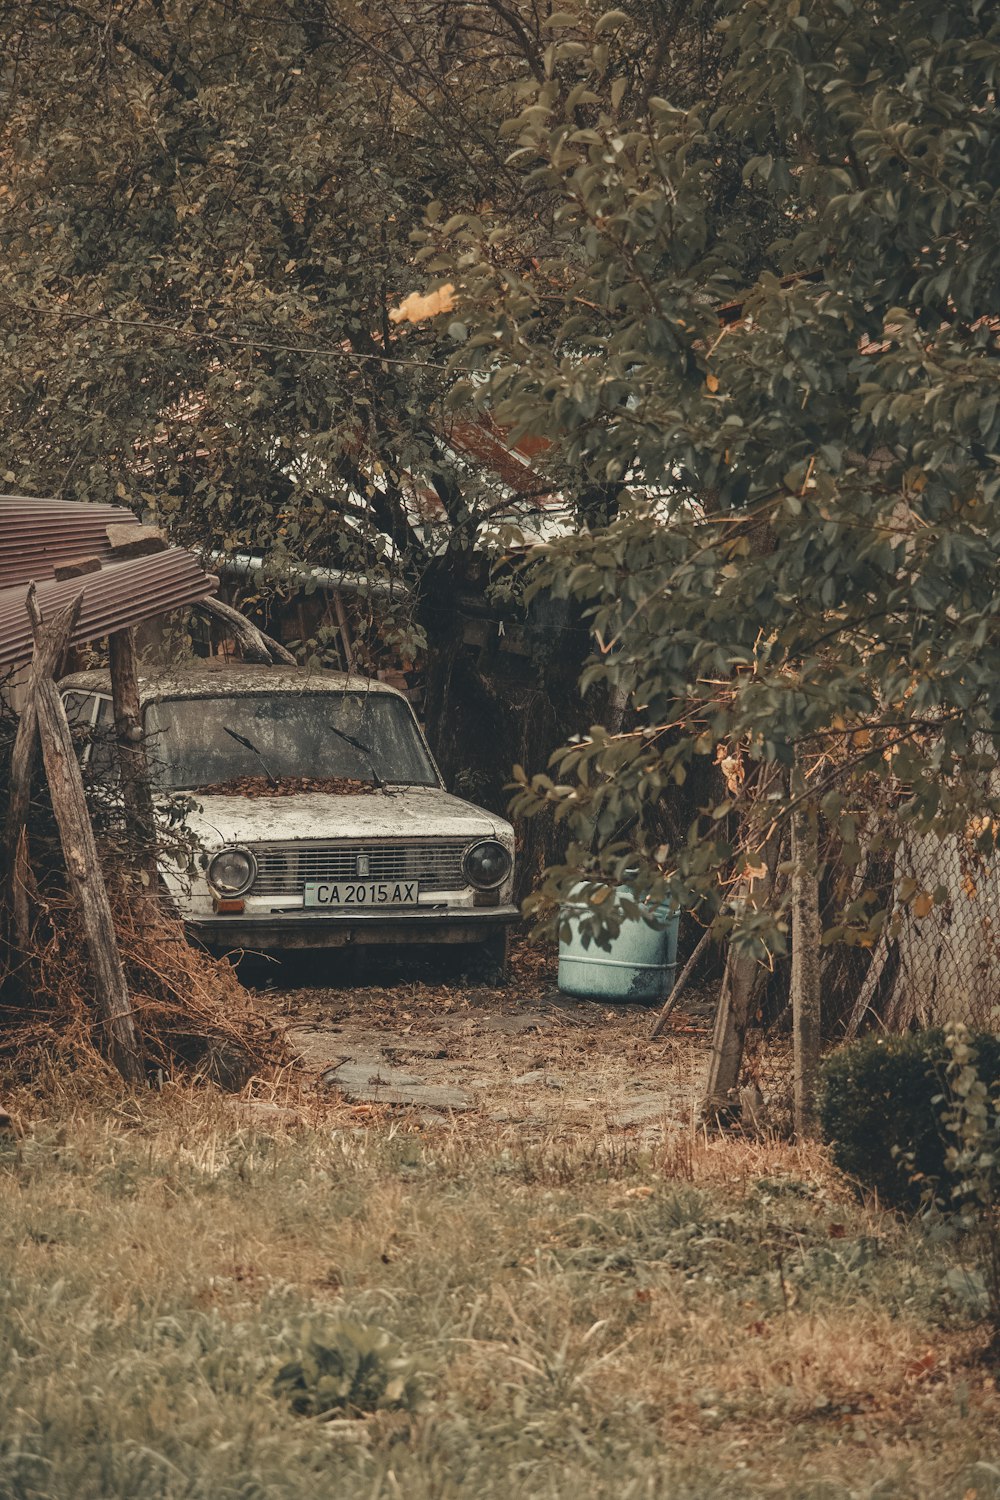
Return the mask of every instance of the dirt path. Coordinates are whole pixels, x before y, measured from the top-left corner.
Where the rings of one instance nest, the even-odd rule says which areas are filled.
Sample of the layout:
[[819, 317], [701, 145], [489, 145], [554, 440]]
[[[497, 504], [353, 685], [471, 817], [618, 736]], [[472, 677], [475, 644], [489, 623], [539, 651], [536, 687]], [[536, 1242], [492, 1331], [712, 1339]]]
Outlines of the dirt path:
[[427, 1124], [469, 1110], [500, 1122], [566, 1126], [603, 1116], [609, 1126], [655, 1132], [690, 1123], [705, 1079], [710, 1031], [703, 1003], [677, 1013], [669, 1032], [654, 1043], [647, 1040], [653, 1013], [645, 1007], [576, 1001], [558, 993], [554, 960], [524, 943], [515, 947], [509, 982], [498, 988], [471, 985], [459, 979], [445, 983], [431, 971], [415, 982], [411, 970], [397, 981], [371, 967], [331, 988], [315, 964], [307, 975], [288, 973], [262, 992], [262, 1003], [286, 1022], [290, 1042], [311, 1082], [359, 1104], [379, 1104], [417, 1110]]

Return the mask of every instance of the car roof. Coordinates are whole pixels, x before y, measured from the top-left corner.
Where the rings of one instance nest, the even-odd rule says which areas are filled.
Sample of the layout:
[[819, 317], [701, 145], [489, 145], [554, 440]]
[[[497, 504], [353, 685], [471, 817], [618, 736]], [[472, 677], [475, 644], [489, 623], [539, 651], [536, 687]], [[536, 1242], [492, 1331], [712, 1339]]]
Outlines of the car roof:
[[[140, 699], [145, 702], [165, 699], [196, 698], [226, 694], [251, 696], [275, 692], [328, 693], [373, 693], [404, 697], [398, 690], [378, 680], [354, 674], [296, 668], [200, 660], [189, 667], [140, 668], [138, 679]], [[108, 669], [92, 669], [71, 674], [61, 679], [60, 688], [107, 694], [112, 690]]]

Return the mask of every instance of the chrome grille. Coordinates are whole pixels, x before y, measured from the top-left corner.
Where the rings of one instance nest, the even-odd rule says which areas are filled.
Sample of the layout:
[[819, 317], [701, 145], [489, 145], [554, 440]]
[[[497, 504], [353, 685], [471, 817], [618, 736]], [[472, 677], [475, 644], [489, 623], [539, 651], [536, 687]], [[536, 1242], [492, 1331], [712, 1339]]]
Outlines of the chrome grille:
[[[257, 860], [258, 872], [250, 895], [300, 895], [308, 882], [418, 880], [422, 892], [457, 890], [467, 885], [462, 868], [462, 853], [475, 840], [471, 839], [418, 839], [403, 841], [301, 841], [250, 846]], [[367, 860], [367, 869], [359, 875], [358, 859]]]

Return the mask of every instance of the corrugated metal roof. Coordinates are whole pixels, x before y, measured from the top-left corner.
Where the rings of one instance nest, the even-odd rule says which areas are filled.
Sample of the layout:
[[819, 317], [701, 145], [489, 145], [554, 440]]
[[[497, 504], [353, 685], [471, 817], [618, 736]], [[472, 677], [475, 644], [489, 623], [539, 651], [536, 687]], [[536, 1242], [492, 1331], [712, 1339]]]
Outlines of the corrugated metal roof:
[[138, 525], [137, 517], [122, 507], [0, 495], [0, 588], [52, 577], [56, 565], [81, 557], [109, 558], [112, 551], [106, 535], [108, 525]]
[[[33, 639], [26, 604], [28, 582], [35, 581], [41, 617], [48, 619], [82, 591], [83, 601], [72, 643], [82, 643], [213, 595], [218, 581], [204, 570], [190, 552], [174, 547], [142, 557], [115, 562], [105, 529], [110, 525], [138, 524], [131, 512], [115, 507], [0, 496], [0, 669], [26, 661], [32, 655]], [[70, 579], [56, 580], [53, 572], [58, 563], [87, 556], [102, 559], [101, 570]]]

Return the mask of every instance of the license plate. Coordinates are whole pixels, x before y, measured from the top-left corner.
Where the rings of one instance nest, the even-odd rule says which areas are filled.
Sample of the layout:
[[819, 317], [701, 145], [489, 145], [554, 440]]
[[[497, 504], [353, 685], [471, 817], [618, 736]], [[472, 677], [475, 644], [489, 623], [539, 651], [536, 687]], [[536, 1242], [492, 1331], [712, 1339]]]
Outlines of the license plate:
[[418, 904], [419, 890], [419, 881], [339, 881], [335, 882], [307, 882], [304, 888], [304, 906], [309, 907], [355, 907], [410, 906]]

